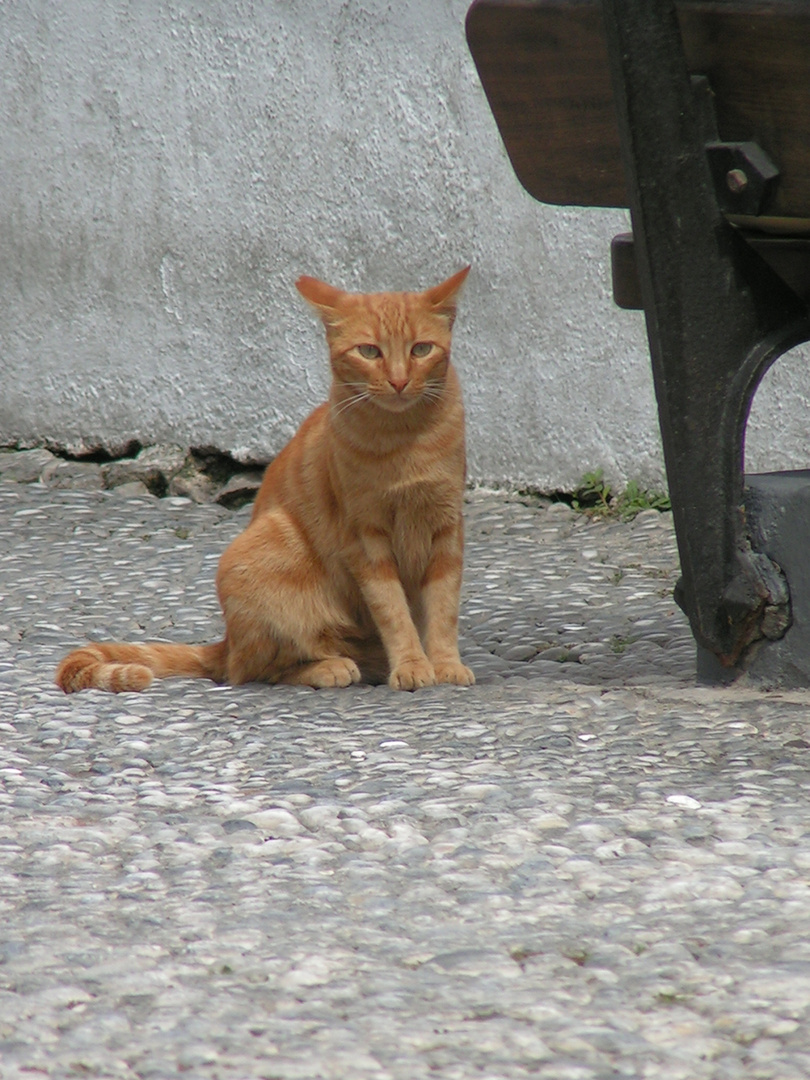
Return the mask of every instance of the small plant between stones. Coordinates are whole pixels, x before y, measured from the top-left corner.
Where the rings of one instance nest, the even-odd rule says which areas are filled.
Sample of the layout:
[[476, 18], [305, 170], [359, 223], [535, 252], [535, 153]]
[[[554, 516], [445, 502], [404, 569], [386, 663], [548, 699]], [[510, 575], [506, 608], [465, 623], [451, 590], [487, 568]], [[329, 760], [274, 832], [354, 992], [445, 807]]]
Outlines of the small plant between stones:
[[605, 481], [602, 468], [585, 474], [571, 496], [571, 505], [575, 510], [594, 516], [619, 518], [623, 520], [631, 520], [641, 512], [647, 510], [667, 511], [671, 509], [671, 503], [667, 492], [651, 491], [643, 488], [635, 481], [630, 481], [622, 492], [614, 493], [609, 484]]

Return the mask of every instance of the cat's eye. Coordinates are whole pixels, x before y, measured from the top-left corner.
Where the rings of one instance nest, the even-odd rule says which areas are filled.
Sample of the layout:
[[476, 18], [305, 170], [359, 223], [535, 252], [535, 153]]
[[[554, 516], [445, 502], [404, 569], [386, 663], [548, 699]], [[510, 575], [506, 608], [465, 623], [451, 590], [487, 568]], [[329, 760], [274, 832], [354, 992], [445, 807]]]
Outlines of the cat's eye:
[[411, 352], [414, 357], [419, 358], [425, 358], [432, 350], [434, 345], [430, 342], [418, 342], [413, 345]]
[[380, 349], [376, 345], [370, 344], [361, 344], [357, 346], [357, 350], [362, 357], [369, 360], [379, 358], [382, 354]]

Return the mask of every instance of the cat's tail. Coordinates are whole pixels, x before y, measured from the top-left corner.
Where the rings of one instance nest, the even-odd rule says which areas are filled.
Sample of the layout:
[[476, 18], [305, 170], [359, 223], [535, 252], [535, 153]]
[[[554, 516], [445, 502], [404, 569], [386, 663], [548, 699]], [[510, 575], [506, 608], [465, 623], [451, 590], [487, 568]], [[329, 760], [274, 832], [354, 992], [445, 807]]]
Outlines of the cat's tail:
[[224, 681], [227, 650], [226, 640], [215, 644], [197, 645], [158, 643], [129, 644], [119, 643], [90, 643], [69, 653], [57, 667], [55, 682], [66, 693], [92, 688], [115, 692], [145, 690], [155, 677], [183, 676], [208, 678], [218, 682]]

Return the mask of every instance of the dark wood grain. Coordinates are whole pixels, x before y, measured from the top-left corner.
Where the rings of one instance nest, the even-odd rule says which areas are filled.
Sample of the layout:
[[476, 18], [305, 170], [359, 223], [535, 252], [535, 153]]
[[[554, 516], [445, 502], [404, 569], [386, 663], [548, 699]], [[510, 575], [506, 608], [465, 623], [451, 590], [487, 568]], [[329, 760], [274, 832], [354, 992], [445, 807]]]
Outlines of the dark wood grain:
[[[742, 234], [750, 245], [796, 294], [806, 305], [810, 306], [810, 238], [770, 236], [748, 231]], [[634, 239], [632, 233], [625, 233], [615, 236], [611, 244], [611, 263], [614, 302], [623, 309], [643, 310], [643, 304], [639, 277], [635, 259]]]
[[[627, 206], [601, 10], [598, 0], [475, 0], [467, 15], [467, 39], [486, 94], [516, 174], [527, 191], [540, 201], [564, 205]], [[806, 0], [685, 0], [677, 6], [689, 72], [708, 76], [715, 95], [720, 136], [724, 141], [757, 141], [780, 168], [780, 177], [764, 214], [773, 217], [810, 218], [810, 2]]]

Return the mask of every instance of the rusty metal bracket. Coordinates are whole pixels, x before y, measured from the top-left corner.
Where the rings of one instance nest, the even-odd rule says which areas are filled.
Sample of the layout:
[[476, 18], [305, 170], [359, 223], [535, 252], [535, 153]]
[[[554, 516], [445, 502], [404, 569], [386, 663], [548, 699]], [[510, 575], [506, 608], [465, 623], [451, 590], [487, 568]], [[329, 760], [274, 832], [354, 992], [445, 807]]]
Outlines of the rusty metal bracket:
[[762, 213], [779, 177], [779, 169], [759, 144], [753, 141], [723, 141], [719, 134], [715, 108], [715, 97], [709, 79], [704, 75], [690, 75], [690, 81], [696, 122], [703, 140], [719, 208], [726, 214], [754, 216]]
[[666, 465], [682, 570], [675, 597], [688, 615], [696, 640], [731, 666], [753, 640], [782, 633], [790, 621], [787, 585], [778, 567], [750, 546], [743, 502], [743, 439], [751, 400], [765, 372], [783, 352], [810, 338], [809, 309], [725, 219], [724, 212], [755, 213], [764, 205], [777, 170], [755, 144], [721, 144], [712, 134], [706, 111], [696, 97], [685, 62], [674, 0], [603, 0], [604, 19], [635, 241], [635, 258], [647, 327]]
[[715, 192], [720, 209], [727, 213], [754, 216], [762, 213], [779, 173], [778, 169], [758, 144], [754, 142], [718, 142], [706, 144], [706, 153], [715, 184]]

